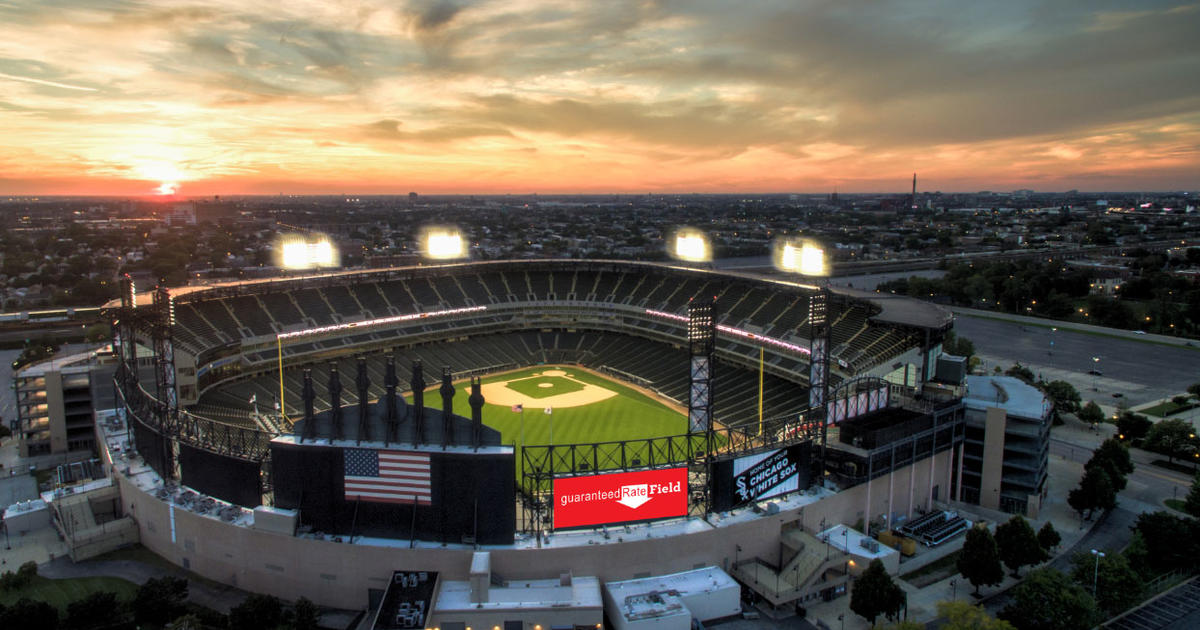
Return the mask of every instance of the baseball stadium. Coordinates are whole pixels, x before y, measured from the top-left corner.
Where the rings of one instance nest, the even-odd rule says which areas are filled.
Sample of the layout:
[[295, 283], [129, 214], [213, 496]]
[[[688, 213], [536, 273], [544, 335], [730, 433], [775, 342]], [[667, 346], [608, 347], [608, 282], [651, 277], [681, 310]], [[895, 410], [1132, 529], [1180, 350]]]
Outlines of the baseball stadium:
[[[582, 585], [714, 568], [778, 606], [841, 595], [854, 571], [853, 548], [830, 556], [828, 528], [920, 516], [957, 486], [963, 433], [961, 394], [932, 383], [951, 316], [936, 305], [781, 278], [651, 262], [576, 260], [525, 260], [447, 263], [364, 271], [325, 273], [136, 293], [130, 282], [108, 310], [113, 322], [118, 409], [101, 427], [104, 456], [116, 472], [122, 507], [146, 547], [204, 577], [250, 590], [352, 610], [373, 610], [375, 627], [589, 627], [615, 615], [601, 597], [565, 596], [566, 604], [496, 603], [519, 584]], [[428, 615], [416, 620], [388, 611], [418, 586], [418, 573], [437, 582]], [[455, 606], [460, 581], [469, 605]]]

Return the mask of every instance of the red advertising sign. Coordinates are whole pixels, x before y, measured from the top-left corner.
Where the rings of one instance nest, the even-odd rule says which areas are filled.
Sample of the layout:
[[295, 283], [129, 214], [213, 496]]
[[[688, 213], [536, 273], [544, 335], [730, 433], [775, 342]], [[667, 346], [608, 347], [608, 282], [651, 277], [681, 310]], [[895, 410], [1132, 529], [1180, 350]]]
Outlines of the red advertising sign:
[[683, 516], [687, 514], [688, 485], [686, 467], [668, 469], [558, 478], [554, 479], [554, 527], [558, 529]]

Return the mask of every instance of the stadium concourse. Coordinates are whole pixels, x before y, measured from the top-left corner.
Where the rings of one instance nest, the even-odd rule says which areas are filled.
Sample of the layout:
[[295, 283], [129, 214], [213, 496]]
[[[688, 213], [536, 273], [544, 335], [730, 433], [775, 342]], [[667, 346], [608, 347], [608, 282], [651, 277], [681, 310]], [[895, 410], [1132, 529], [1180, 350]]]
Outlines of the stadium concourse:
[[[869, 526], [919, 516], [953, 491], [964, 432], [961, 391], [933, 380], [951, 315], [934, 305], [749, 275], [653, 263], [565, 260], [462, 263], [293, 277], [125, 295], [109, 308], [117, 333], [119, 418], [100, 429], [125, 513], [136, 521], [143, 544], [171, 561], [211, 579], [291, 599], [302, 596], [340, 608], [363, 608], [399, 574], [414, 585], [423, 572], [438, 584], [470, 579], [480, 561], [507, 581], [594, 575], [597, 584], [714, 566], [749, 584], [774, 607], [838, 597], [862, 564], [849, 561], [886, 552], [845, 548], [835, 555], [815, 538], [834, 524]], [[688, 305], [712, 297], [717, 302], [710, 430], [689, 433], [685, 414], [696, 377], [689, 369]], [[830, 425], [859, 426], [842, 438], [808, 404], [812, 330], [828, 331]], [[510, 614], [531, 626], [566, 620], [527, 606]], [[154, 349], [154, 367], [132, 363], [138, 346]], [[454, 626], [431, 599], [432, 622]], [[893, 427], [871, 419], [879, 412], [896, 419]], [[650, 422], [652, 408], [663, 415], [662, 426]], [[568, 422], [567, 413], [594, 413]]]

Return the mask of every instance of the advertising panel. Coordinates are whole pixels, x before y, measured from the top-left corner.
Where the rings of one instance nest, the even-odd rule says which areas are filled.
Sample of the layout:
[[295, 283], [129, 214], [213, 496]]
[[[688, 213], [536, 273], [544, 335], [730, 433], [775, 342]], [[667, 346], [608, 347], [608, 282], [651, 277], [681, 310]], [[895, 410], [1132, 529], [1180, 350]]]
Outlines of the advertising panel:
[[553, 487], [554, 501], [553, 521], [556, 529], [589, 526], [683, 516], [687, 514], [688, 487], [686, 467], [587, 476], [555, 478]]
[[711, 478], [713, 510], [722, 511], [743, 506], [756, 501], [802, 490], [807, 486], [810, 475], [811, 446], [808, 441], [785, 448], [714, 463]]

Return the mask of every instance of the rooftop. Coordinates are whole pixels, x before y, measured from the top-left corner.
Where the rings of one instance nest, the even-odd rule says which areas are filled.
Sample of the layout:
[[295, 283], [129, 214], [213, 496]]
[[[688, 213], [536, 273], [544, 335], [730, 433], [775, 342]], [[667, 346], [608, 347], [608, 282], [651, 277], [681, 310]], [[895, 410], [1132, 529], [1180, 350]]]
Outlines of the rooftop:
[[439, 612], [458, 610], [490, 609], [495, 610], [557, 608], [569, 607], [582, 608], [601, 608], [602, 604], [598, 577], [573, 577], [565, 586], [559, 578], [506, 582], [504, 586], [491, 586], [488, 590], [488, 602], [471, 603], [470, 581], [443, 580], [434, 608]]
[[963, 400], [968, 409], [982, 410], [993, 407], [1003, 408], [1011, 415], [1033, 419], [1044, 419], [1049, 409], [1049, 404], [1041, 391], [1017, 378], [1009, 376], [995, 376], [967, 375], [967, 393]]
[[711, 566], [678, 573], [606, 583], [605, 587], [614, 601], [618, 603], [625, 617], [630, 620], [644, 619], [690, 613], [680, 598], [691, 596], [705, 596], [724, 589], [739, 588], [736, 582], [724, 571], [717, 567]]
[[817, 538], [828, 543], [833, 548], [855, 556], [874, 559], [881, 558], [897, 553], [895, 549], [883, 544], [877, 544], [877, 551], [872, 551], [863, 545], [863, 540], [869, 540], [873, 543], [878, 543], [874, 539], [852, 528], [839, 524], [820, 533]]

